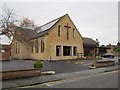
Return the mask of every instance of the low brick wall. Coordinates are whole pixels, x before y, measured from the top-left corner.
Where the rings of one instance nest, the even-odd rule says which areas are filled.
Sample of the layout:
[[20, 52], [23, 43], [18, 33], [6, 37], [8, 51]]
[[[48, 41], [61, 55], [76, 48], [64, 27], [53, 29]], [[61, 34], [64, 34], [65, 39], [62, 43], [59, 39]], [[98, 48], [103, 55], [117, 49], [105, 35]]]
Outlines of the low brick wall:
[[9, 79], [18, 78], [25, 77], [34, 76], [41, 75], [41, 73], [40, 69], [29, 69], [25, 70], [21, 70], [11, 71], [6, 71], [0, 72], [0, 79], [4, 80]]
[[105, 62], [99, 62], [93, 63], [92, 62], [91, 67], [97, 68], [98, 67], [103, 67], [115, 65], [115, 62], [113, 61], [103, 61]]

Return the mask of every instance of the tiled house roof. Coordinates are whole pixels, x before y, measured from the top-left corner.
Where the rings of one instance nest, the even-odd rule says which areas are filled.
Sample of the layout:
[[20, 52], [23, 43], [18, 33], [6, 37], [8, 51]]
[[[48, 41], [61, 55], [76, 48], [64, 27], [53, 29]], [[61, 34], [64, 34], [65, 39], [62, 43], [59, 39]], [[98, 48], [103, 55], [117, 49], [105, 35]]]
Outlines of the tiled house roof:
[[99, 44], [97, 42], [90, 38], [83, 37], [83, 44], [86, 45], [93, 45], [97, 46]]
[[29, 39], [32, 39], [36, 34], [37, 33], [33, 30], [25, 28], [17, 27], [16, 26], [16, 30], [15, 28], [16, 32], [18, 32], [24, 36]]

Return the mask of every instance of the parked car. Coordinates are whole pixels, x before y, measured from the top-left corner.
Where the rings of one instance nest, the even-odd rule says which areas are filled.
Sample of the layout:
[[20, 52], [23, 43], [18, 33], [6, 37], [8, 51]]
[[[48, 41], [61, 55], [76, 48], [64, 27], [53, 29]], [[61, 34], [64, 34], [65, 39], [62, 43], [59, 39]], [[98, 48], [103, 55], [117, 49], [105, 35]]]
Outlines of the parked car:
[[101, 56], [104, 58], [114, 58], [115, 57], [114, 54], [110, 53], [106, 53]]

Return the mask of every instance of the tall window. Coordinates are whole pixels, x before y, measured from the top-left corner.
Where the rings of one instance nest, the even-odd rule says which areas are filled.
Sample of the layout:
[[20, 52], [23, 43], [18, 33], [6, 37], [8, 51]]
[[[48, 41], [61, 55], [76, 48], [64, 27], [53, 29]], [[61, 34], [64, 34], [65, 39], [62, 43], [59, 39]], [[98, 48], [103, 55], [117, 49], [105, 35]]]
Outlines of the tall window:
[[77, 47], [73, 47], [73, 53], [75, 57], [77, 54]]
[[16, 41], [15, 46], [15, 54], [17, 54], [17, 47], [18, 45]]
[[56, 46], [56, 56], [61, 56], [61, 46]]
[[75, 29], [73, 27], [73, 38], [75, 38]]
[[72, 55], [71, 53], [72, 49], [71, 51], [71, 46], [63, 46], [63, 56], [71, 56]]
[[18, 54], [20, 54], [20, 42], [18, 42]]
[[19, 54], [20, 52], [20, 44], [21, 43], [17, 42], [15, 44], [15, 54]]
[[41, 53], [44, 52], [44, 39], [41, 39]]
[[61, 36], [62, 29], [61, 25], [58, 25], [58, 36]]
[[39, 46], [38, 39], [36, 39], [35, 51], [35, 53], [38, 53], [39, 51]]
[[13, 53], [16, 54], [16, 43], [14, 42], [12, 46], [13, 49]]
[[34, 46], [32, 44], [31, 49], [31, 53], [34, 53]]
[[39, 52], [39, 48], [37, 44], [35, 47], [35, 53], [38, 53]]

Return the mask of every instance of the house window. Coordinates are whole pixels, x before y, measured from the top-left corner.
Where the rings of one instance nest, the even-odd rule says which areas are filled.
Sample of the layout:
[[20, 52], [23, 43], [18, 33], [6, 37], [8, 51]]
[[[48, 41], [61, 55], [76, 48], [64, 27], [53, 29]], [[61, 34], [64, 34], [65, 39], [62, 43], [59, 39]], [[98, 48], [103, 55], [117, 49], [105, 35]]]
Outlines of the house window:
[[71, 50], [72, 52], [71, 47], [71, 46], [63, 46], [63, 56], [71, 56]]
[[15, 54], [19, 54], [20, 52], [20, 43], [16, 42], [15, 45]]
[[20, 42], [18, 42], [18, 54], [20, 54]]
[[73, 47], [73, 53], [75, 57], [77, 54], [77, 47]]
[[75, 29], [73, 27], [73, 38], [75, 38]]
[[17, 54], [17, 41], [15, 44], [15, 54]]
[[61, 36], [61, 33], [62, 29], [61, 25], [58, 25], [58, 36]]
[[56, 46], [56, 56], [61, 56], [61, 46]]
[[38, 53], [39, 49], [38, 45], [36, 45], [35, 48], [35, 53]]
[[41, 39], [41, 53], [44, 52], [44, 39]]
[[5, 50], [4, 49], [0, 49], [0, 52], [5, 52]]
[[16, 54], [16, 42], [13, 42], [12, 44], [13, 54]]
[[31, 49], [31, 53], [34, 53], [34, 46], [32, 44]]
[[35, 51], [35, 53], [38, 53], [39, 51], [39, 46], [38, 39], [36, 39]]

